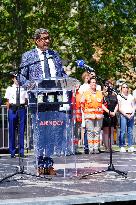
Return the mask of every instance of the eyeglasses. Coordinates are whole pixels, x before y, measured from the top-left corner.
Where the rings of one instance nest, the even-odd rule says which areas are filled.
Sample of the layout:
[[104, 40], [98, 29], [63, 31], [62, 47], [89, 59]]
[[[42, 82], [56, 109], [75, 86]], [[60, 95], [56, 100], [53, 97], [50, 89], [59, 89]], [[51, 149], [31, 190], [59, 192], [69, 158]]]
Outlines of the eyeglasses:
[[121, 87], [124, 88], [129, 88], [127, 87]]
[[47, 37], [39, 38], [39, 40], [43, 41], [50, 40], [50, 37], [48, 35]]

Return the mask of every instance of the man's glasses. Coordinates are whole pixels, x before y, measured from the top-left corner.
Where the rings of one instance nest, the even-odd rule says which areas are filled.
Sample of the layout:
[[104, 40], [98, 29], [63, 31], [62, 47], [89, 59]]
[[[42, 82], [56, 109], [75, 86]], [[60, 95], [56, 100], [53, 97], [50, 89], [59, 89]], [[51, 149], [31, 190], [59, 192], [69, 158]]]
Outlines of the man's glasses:
[[43, 41], [50, 40], [50, 39], [49, 35], [48, 37], [39, 38], [39, 40]]

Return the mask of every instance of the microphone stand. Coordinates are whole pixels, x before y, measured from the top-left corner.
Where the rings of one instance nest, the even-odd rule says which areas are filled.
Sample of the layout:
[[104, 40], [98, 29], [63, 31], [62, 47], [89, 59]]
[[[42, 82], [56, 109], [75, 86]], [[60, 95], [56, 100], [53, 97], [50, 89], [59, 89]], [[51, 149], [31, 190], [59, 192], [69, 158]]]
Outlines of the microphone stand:
[[[86, 176], [95, 174], [107, 171], [113, 171], [126, 178], [127, 177], [127, 173], [119, 170], [116, 170], [113, 164], [112, 159], [112, 147], [111, 132], [111, 121], [110, 110], [109, 113], [109, 133], [110, 149], [110, 165], [109, 165], [107, 170], [103, 170], [99, 172], [89, 173], [91, 174], [83, 175], [81, 178], [87, 177]], [[96, 72], [95, 71], [95, 70], [89, 66], [85, 64], [83, 60], [78, 60], [77, 63], [78, 66], [82, 68], [83, 67], [90, 73], [92, 71]], [[114, 92], [116, 95], [120, 95], [122, 98], [126, 98], [123, 96], [118, 92], [114, 89], [112, 88], [108, 85], [107, 84], [108, 90], [108, 97], [110, 98], [109, 94], [110, 92]], [[98, 77], [96, 78], [100, 80], [103, 82], [105, 81], [102, 78]]]
[[[105, 171], [111, 171], [115, 172], [120, 175], [126, 178], [127, 178], [127, 172], [122, 171], [115, 169], [114, 165], [113, 164], [113, 155], [112, 146], [111, 131], [111, 124], [112, 118], [110, 114], [111, 112], [109, 109], [109, 133], [108, 140], [109, 138], [109, 143], [110, 147], [109, 145], [110, 151], [110, 163], [107, 170]], [[113, 89], [108, 86], [108, 107], [110, 107], [110, 93], [114, 92], [114, 94], [115, 92], [117, 96], [119, 93], [118, 93]]]
[[[93, 175], [104, 172], [111, 171], [115, 172], [120, 175], [126, 178], [127, 178], [127, 172], [118, 170], [116, 169], [115, 168], [113, 164], [112, 144], [111, 135], [111, 121], [110, 110], [109, 112], [109, 134], [108, 138], [110, 143], [110, 163], [107, 169], [105, 170], [90, 172], [92, 173], [82, 175], [80, 178], [81, 179], [86, 179], [88, 176]], [[110, 97], [109, 93], [112, 92], [113, 92], [117, 95], [119, 95], [123, 98], [125, 99], [125, 97], [123, 96], [118, 92], [114, 89], [109, 86], [108, 87], [108, 96], [110, 99]], [[107, 101], [110, 102], [109, 100]], [[100, 77], [99, 78], [100, 80]], [[109, 104], [108, 105], [109, 107]]]
[[[23, 163], [23, 157], [21, 157], [20, 152], [20, 125], [21, 127], [20, 120], [20, 109], [19, 111], [20, 107], [20, 79], [21, 69], [25, 67], [27, 66], [25, 66], [23, 67], [19, 67], [17, 74], [18, 78], [18, 84], [19, 84], [16, 95], [18, 96], [16, 96], [18, 100], [18, 106], [17, 104], [18, 108], [17, 107], [18, 111], [17, 109], [18, 113], [18, 143], [19, 159], [18, 163], [19, 162], [17, 167], [16, 168], [16, 172], [12, 174], [6, 176], [0, 180], [0, 184], [1, 183], [7, 179], [8, 179], [14, 176], [19, 174], [24, 175], [34, 176], [38, 178], [43, 178], [47, 180], [51, 180], [53, 178], [44, 176], [43, 177], [39, 176], [38, 175], [25, 172], [24, 166]], [[37, 61], [36, 63], [40, 62], [41, 61]]]

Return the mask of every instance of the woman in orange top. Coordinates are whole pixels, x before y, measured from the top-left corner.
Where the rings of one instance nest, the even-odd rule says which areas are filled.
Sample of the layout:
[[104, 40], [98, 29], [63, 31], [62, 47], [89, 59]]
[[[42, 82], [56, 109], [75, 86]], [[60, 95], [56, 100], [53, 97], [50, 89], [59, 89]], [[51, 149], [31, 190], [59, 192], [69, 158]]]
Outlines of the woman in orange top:
[[[86, 132], [87, 134], [88, 146], [90, 153], [99, 153], [100, 141], [100, 134], [102, 125], [103, 115], [103, 110], [105, 110], [108, 114], [109, 112], [109, 110], [104, 106], [103, 101], [103, 96], [101, 91], [97, 91], [96, 88], [96, 80], [95, 78], [91, 78], [90, 81], [90, 88], [88, 91], [84, 92], [82, 97], [81, 100], [81, 106], [84, 113], [85, 123]], [[111, 112], [110, 112], [111, 115], [115, 114]]]

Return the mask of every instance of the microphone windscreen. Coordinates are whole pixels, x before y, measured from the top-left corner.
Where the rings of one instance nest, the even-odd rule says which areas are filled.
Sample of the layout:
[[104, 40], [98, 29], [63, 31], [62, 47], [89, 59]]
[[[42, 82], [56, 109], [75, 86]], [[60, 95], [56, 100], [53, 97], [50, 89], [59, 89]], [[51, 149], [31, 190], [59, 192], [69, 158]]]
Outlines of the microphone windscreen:
[[77, 60], [76, 62], [77, 66], [82, 67], [84, 67], [85, 62], [82, 60]]

